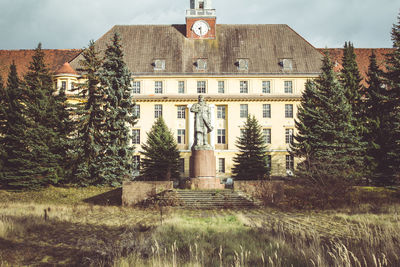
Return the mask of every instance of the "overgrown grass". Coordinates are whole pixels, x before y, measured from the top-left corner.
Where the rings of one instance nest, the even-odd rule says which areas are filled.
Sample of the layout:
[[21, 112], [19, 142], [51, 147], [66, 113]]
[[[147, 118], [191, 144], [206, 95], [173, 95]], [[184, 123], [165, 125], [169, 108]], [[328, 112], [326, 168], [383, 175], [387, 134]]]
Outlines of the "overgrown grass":
[[[95, 194], [108, 197], [104, 192], [110, 189], [100, 188], [72, 189], [49, 188], [41, 192], [26, 192], [20, 193], [0, 192], [0, 266], [19, 266], [23, 265], [46, 266], [60, 265], [69, 266], [339, 266], [400, 266], [400, 204], [384, 204], [377, 213], [374, 203], [365, 203], [355, 209], [345, 207], [340, 210], [316, 211], [284, 211], [280, 209], [270, 208], [247, 210], [203, 210], [165, 209], [164, 220], [160, 220], [160, 213], [155, 209], [126, 208], [118, 206], [110, 206], [107, 201], [103, 201], [104, 206], [87, 203], [87, 199], [100, 199]], [[67, 197], [59, 197], [66, 193]]]

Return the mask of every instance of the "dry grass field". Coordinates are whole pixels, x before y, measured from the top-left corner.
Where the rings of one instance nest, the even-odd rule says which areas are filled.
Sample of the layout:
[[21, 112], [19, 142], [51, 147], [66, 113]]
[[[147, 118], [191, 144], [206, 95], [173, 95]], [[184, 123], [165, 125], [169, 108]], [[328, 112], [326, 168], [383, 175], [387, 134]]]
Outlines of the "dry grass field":
[[39, 192], [20, 193], [0, 191], [0, 266], [180, 266], [400, 266], [400, 205], [388, 205], [372, 213], [368, 207], [355, 211], [351, 209], [320, 211], [283, 211], [272, 208], [248, 210], [190, 210], [171, 208], [165, 208], [161, 219], [159, 210], [120, 207], [110, 189], [101, 188], [71, 189], [50, 188]]

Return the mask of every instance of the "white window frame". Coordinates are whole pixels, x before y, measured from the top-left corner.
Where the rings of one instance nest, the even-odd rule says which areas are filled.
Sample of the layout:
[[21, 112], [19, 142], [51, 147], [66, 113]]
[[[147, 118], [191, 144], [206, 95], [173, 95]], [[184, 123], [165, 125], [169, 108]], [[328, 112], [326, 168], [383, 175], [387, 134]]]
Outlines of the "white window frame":
[[197, 81], [197, 93], [200, 94], [206, 94], [207, 90], [207, 84], [205, 80], [200, 80], [202, 81]]
[[269, 80], [263, 80], [262, 83], [262, 93], [266, 94], [270, 94], [271, 92], [271, 81]]
[[163, 81], [155, 81], [154, 84], [154, 93], [157, 94], [163, 94]]
[[186, 117], [186, 106], [177, 106], [177, 118], [180, 119], [185, 119]]
[[240, 104], [240, 118], [247, 118], [248, 116], [248, 104]]
[[240, 93], [246, 94], [249, 93], [249, 81], [243, 80], [244, 81], [240, 81]]
[[225, 158], [218, 158], [218, 172], [221, 173], [225, 173]]
[[218, 105], [217, 108], [217, 119], [225, 119], [226, 117], [226, 106], [224, 105]]
[[218, 93], [223, 94], [225, 93], [225, 81], [218, 81]]
[[157, 118], [161, 117], [162, 115], [163, 109], [162, 104], [155, 104], [154, 109], [154, 117]]
[[286, 155], [286, 170], [290, 170], [293, 171], [294, 169], [294, 157], [291, 155]]
[[287, 94], [293, 94], [293, 81], [291, 80], [287, 80], [285, 81], [284, 82], [284, 93]]
[[140, 129], [133, 129], [132, 132], [132, 144], [138, 144], [139, 146], [140, 142]]
[[135, 94], [140, 94], [141, 92], [141, 82], [139, 81], [133, 81], [132, 84], [132, 93]]
[[226, 129], [217, 129], [217, 144], [226, 144]]
[[263, 134], [264, 142], [267, 144], [271, 144], [272, 136], [272, 132], [271, 128], [264, 128], [263, 130]]
[[180, 144], [186, 144], [185, 137], [186, 139], [186, 133], [185, 129], [177, 129], [177, 143]]
[[133, 115], [135, 115], [138, 120], [140, 117], [140, 106], [139, 104], [135, 104], [134, 108], [133, 109]]
[[286, 128], [285, 131], [285, 143], [288, 144], [293, 144], [293, 139], [294, 129], [292, 128]]
[[270, 104], [266, 103], [268, 104], [263, 104], [263, 118], [271, 118], [271, 104]]
[[184, 94], [185, 92], [185, 81], [178, 81], [178, 93], [180, 94]]

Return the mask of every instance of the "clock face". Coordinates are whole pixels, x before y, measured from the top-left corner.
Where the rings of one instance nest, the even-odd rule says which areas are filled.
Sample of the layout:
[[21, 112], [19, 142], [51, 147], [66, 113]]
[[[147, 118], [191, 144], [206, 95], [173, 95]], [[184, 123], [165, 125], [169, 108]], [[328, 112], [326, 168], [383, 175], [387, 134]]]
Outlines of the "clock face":
[[193, 24], [192, 29], [195, 34], [199, 36], [203, 36], [206, 35], [209, 30], [209, 26], [208, 23], [202, 20], [198, 20], [200, 21], [197, 21]]

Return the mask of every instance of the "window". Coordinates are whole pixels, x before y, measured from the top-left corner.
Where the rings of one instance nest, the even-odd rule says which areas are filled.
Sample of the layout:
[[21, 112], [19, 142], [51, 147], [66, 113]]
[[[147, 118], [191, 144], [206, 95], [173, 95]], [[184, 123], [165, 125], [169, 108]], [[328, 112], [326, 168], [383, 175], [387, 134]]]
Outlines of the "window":
[[199, 0], [199, 9], [204, 9], [204, 1], [203, 0]]
[[207, 59], [198, 59], [196, 64], [197, 68], [197, 70], [206, 70], [207, 68]]
[[285, 129], [285, 143], [288, 144], [293, 144], [293, 129]]
[[133, 129], [132, 132], [132, 139], [133, 137], [132, 142], [134, 144], [140, 144], [140, 129]]
[[285, 118], [293, 118], [293, 104], [285, 104]]
[[267, 144], [271, 144], [271, 129], [263, 129], [263, 134], [264, 142]]
[[65, 91], [67, 86], [67, 82], [66, 81], [62, 81], [61, 84], [61, 90]]
[[158, 118], [162, 116], [162, 105], [160, 104], [156, 104], [155, 107], [155, 118]]
[[180, 158], [179, 161], [179, 171], [182, 173], [184, 173], [185, 169], [185, 160], [184, 158]]
[[139, 155], [135, 155], [134, 157], [133, 155], [133, 169], [137, 171], [138, 170], [140, 170], [140, 157]]
[[287, 93], [291, 93], [289, 94], [293, 93], [293, 90], [292, 81], [284, 81], [284, 92]]
[[246, 104], [240, 104], [240, 118], [247, 118], [248, 116], [248, 105]]
[[200, 94], [205, 94], [206, 92], [206, 81], [197, 81], [197, 93]]
[[272, 164], [272, 159], [271, 155], [267, 155], [266, 158], [266, 165], [269, 170], [271, 170]]
[[154, 66], [154, 70], [164, 70], [165, 68], [165, 60], [157, 59], [156, 61], [155, 59]]
[[270, 81], [262, 81], [262, 93], [271, 93], [270, 86]]
[[225, 93], [225, 82], [223, 81], [218, 81], [218, 93], [223, 93], [221, 94]]
[[220, 144], [224, 144], [226, 143], [225, 130], [226, 129], [218, 129], [217, 132], [217, 143]]
[[161, 81], [155, 81], [155, 94], [162, 94], [163, 92], [163, 82]]
[[271, 105], [269, 104], [263, 104], [263, 118], [271, 118]]
[[221, 173], [225, 173], [225, 158], [219, 158], [218, 161], [218, 172]]
[[133, 84], [132, 93], [136, 94], [140, 94], [140, 89], [141, 85], [140, 81], [134, 81]]
[[177, 143], [180, 144], [185, 144], [185, 129], [178, 129], [177, 132]]
[[140, 105], [136, 104], [135, 105], [133, 109], [133, 114], [136, 118], [140, 118]]
[[291, 155], [286, 155], [286, 170], [292, 170], [293, 172], [294, 168], [294, 157]]
[[249, 70], [248, 69], [249, 60], [247, 59], [238, 59], [237, 65], [239, 70], [245, 71]]
[[226, 107], [224, 106], [217, 106], [217, 119], [225, 119], [225, 117]]
[[178, 81], [178, 93], [180, 94], [184, 94], [185, 92], [185, 82], [183, 81]]
[[240, 93], [248, 93], [248, 81], [240, 81]]
[[281, 59], [280, 64], [284, 71], [291, 71], [293, 68], [293, 60], [291, 59]]
[[177, 118], [181, 119], [185, 119], [186, 106], [177, 106]]

